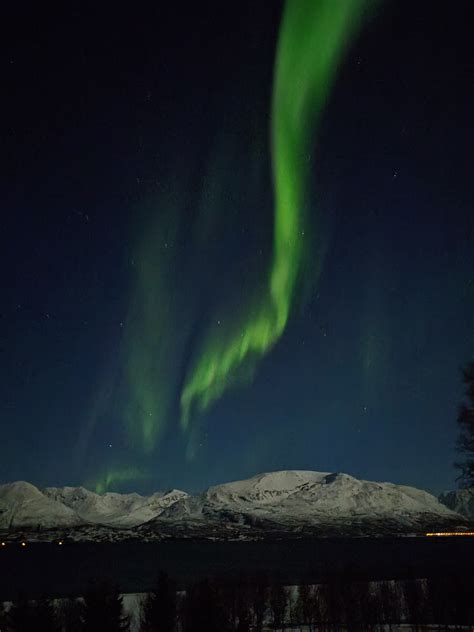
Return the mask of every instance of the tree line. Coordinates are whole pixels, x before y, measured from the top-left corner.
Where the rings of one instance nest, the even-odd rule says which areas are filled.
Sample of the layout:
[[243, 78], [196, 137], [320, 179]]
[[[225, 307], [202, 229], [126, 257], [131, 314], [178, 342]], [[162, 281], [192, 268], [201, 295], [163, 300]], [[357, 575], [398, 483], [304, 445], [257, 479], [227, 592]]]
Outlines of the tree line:
[[[163, 573], [159, 578], [154, 589], [144, 599], [141, 605], [139, 631], [144, 632], [263, 632], [267, 630], [283, 631], [290, 628], [307, 632], [328, 632], [341, 629], [363, 631], [389, 630], [402, 623], [411, 625], [413, 630], [422, 630], [427, 626], [437, 625], [440, 630], [474, 625], [474, 581], [472, 577], [458, 576], [374, 582], [354, 579], [346, 575], [330, 576], [321, 584], [289, 587], [262, 577], [242, 578], [232, 581], [203, 580], [192, 584], [182, 591], [178, 591], [173, 581]], [[119, 587], [105, 581], [89, 585], [81, 598], [62, 599], [58, 603], [48, 599], [30, 600], [24, 595], [19, 595], [9, 609], [0, 613], [0, 631], [7, 632], [126, 632], [130, 630], [129, 615], [125, 612]]]

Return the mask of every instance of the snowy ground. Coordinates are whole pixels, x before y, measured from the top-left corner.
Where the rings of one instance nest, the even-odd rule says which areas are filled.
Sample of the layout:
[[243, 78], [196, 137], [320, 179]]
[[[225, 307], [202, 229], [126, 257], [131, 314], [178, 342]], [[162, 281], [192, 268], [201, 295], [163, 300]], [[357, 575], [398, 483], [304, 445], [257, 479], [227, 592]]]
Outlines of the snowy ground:
[[124, 608], [130, 617], [130, 632], [139, 632], [140, 617], [141, 605], [146, 595], [145, 593], [132, 593], [130, 594], [123, 594], [123, 600]]

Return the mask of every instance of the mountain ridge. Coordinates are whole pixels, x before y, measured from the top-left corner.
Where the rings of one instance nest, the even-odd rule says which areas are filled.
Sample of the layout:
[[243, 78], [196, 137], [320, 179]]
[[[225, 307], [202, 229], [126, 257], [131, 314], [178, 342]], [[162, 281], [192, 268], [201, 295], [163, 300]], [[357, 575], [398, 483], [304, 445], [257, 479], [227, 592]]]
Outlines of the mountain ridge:
[[182, 518], [191, 517], [198, 518], [223, 508], [244, 511], [249, 509], [261, 515], [274, 515], [279, 513], [297, 515], [299, 520], [320, 515], [328, 512], [334, 516], [346, 517], [363, 515], [374, 512], [380, 515], [392, 515], [395, 510], [404, 514], [417, 513], [430, 513], [449, 516], [453, 513], [428, 492], [407, 486], [361, 480], [344, 473], [333, 473], [292, 470], [260, 474], [245, 480], [214, 486], [198, 495], [186, 497], [171, 506], [161, 514], [160, 518]]
[[[145, 496], [136, 493], [124, 494], [109, 492], [98, 494], [83, 487], [47, 487], [42, 490], [29, 483], [19, 482], [0, 485], [0, 530], [37, 529], [75, 529], [86, 538], [101, 538], [107, 540], [112, 532], [121, 532], [123, 537], [150, 539], [169, 537], [260, 537], [270, 533], [354, 534], [407, 533], [467, 523], [471, 516], [459, 511], [454, 511], [428, 492], [413, 487], [391, 483], [361, 480], [344, 473], [301, 470], [283, 470], [259, 474], [249, 478], [212, 486], [200, 493], [191, 495], [181, 490], [158, 492]], [[452, 507], [465, 506], [466, 502], [456, 505], [450, 496]]]

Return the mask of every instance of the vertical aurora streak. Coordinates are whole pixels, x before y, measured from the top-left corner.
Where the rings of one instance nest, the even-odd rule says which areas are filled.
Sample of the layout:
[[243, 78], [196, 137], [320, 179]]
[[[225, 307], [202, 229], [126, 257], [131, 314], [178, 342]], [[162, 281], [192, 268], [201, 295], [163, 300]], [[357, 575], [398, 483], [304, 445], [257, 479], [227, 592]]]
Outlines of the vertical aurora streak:
[[[275, 205], [274, 216], [273, 255], [268, 274], [267, 286], [253, 306], [249, 304], [240, 318], [232, 318], [232, 325], [224, 329], [213, 328], [208, 334], [186, 378], [181, 396], [182, 426], [187, 429], [193, 411], [203, 411], [235, 382], [252, 375], [258, 361], [280, 338], [286, 326], [294, 303], [296, 291], [305, 269], [304, 262], [310, 251], [308, 217], [308, 183], [309, 159], [320, 119], [342, 57], [360, 20], [366, 0], [288, 0], [283, 15], [276, 55], [272, 104], [272, 157]], [[313, 276], [319, 274], [319, 264]]]
[[176, 239], [179, 215], [182, 202], [178, 195], [173, 192], [154, 197], [144, 223], [146, 228], [133, 253], [134, 286], [128, 319], [130, 323], [129, 331], [124, 339], [123, 361], [125, 370], [126, 391], [121, 412], [133, 447], [145, 453], [151, 452], [165, 430], [169, 413], [176, 374], [174, 359], [179, 351], [172, 325], [177, 326], [175, 295], [170, 280], [175, 272], [175, 253], [171, 246]]

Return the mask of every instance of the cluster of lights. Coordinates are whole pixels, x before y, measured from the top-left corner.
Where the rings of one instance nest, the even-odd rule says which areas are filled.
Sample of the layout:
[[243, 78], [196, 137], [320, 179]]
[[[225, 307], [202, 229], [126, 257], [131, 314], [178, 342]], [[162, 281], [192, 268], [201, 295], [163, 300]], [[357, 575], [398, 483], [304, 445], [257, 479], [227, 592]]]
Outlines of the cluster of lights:
[[[25, 541], [21, 541], [20, 544], [21, 547], [25, 547], [27, 546], [27, 542]], [[7, 546], [7, 542], [3, 541], [1, 541], [0, 544], [1, 547], [5, 547]], [[61, 546], [64, 544], [64, 540], [60, 540], [56, 543], [60, 546]]]
[[424, 534], [428, 537], [439, 536], [474, 536], [474, 532], [434, 532], [432, 533], [428, 533]]

